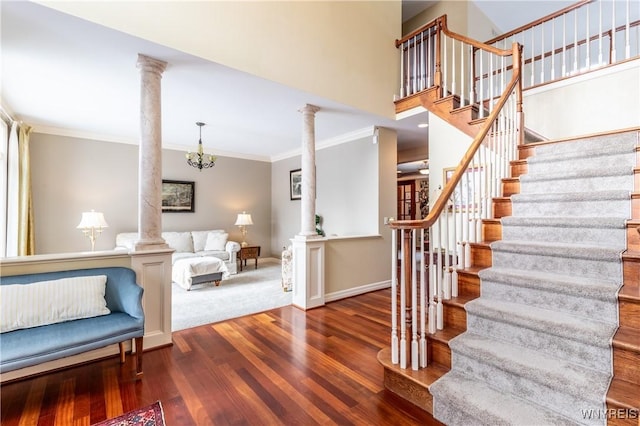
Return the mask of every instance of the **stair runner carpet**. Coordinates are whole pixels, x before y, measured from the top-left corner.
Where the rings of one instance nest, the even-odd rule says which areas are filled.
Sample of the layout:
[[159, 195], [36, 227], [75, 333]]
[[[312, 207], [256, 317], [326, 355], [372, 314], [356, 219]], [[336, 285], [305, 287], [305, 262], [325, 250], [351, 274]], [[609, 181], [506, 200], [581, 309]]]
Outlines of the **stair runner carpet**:
[[528, 174], [521, 176], [521, 193], [512, 196], [512, 216], [502, 218], [503, 240], [492, 243], [492, 266], [480, 272], [481, 296], [467, 304], [467, 331], [451, 340], [452, 369], [429, 387], [433, 398], [434, 417], [448, 425], [506, 424], [521, 425], [606, 424], [605, 398], [613, 374], [611, 341], [618, 325], [617, 293], [622, 283], [621, 253], [626, 247], [626, 221], [631, 215], [630, 195], [633, 190], [634, 148], [637, 142], [635, 132], [602, 137], [597, 137], [537, 147], [535, 156], [528, 158]]

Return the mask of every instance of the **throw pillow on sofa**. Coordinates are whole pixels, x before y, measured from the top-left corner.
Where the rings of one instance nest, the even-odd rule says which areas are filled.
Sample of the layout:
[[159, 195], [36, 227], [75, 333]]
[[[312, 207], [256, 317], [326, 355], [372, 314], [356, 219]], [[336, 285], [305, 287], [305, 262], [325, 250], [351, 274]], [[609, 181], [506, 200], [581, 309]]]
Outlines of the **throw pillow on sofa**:
[[10, 284], [0, 286], [0, 333], [20, 329], [109, 314], [110, 310], [106, 307], [105, 290], [107, 277], [103, 275], [96, 275], [67, 278], [23, 284]]
[[205, 247], [205, 251], [224, 251], [228, 237], [228, 233], [213, 232], [209, 232], [207, 236]]
[[194, 252], [192, 237], [190, 232], [163, 232], [162, 235], [168, 245], [177, 252]]

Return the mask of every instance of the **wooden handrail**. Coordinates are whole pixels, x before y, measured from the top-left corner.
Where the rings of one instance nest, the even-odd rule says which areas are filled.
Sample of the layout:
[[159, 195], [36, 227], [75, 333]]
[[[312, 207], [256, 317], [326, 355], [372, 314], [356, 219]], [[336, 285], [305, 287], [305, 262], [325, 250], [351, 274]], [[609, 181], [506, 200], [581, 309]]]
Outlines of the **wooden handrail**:
[[492, 111], [489, 115], [480, 131], [476, 136], [456, 168], [452, 177], [446, 184], [442, 192], [434, 204], [427, 217], [419, 220], [413, 220], [393, 221], [388, 225], [393, 229], [426, 229], [433, 225], [442, 213], [455, 189], [468, 167], [476, 152], [482, 144], [485, 138], [505, 104], [507, 100], [520, 82], [521, 72], [520, 61], [521, 49], [521, 45], [514, 42], [512, 49], [514, 67], [514, 71], [512, 77], [497, 103]]
[[508, 56], [512, 54], [512, 50], [505, 50], [501, 49], [491, 46], [487, 43], [482, 43], [460, 34], [454, 32], [449, 30], [447, 26], [447, 22], [446, 15], [445, 15], [437, 19], [440, 21], [442, 30], [446, 35], [452, 38], [456, 39], [472, 46], [477, 49], [485, 50], [485, 51], [493, 53], [500, 56]]
[[403, 43], [407, 41], [431, 27], [435, 27], [437, 23], [439, 18], [437, 18], [428, 23], [423, 25], [417, 29], [413, 31], [399, 40], [396, 40], [395, 43], [396, 48], [400, 46]]
[[582, 0], [574, 4], [566, 7], [560, 10], [530, 23], [524, 25], [508, 32], [485, 42], [487, 44], [493, 44], [498, 41], [502, 40], [511, 36], [529, 29], [562, 15], [571, 11], [579, 8], [586, 4], [590, 3], [595, 0]]

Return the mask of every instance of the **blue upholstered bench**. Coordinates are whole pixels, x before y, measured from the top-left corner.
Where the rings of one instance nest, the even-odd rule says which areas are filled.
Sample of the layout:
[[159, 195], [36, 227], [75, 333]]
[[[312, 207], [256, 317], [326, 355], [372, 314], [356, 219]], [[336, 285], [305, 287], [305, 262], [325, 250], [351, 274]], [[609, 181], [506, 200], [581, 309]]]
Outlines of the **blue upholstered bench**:
[[[134, 271], [124, 267], [108, 267], [10, 276], [0, 278], [3, 309], [16, 311], [12, 314], [5, 312], [1, 313], [3, 321], [2, 330], [10, 328], [7, 323], [16, 322], [16, 328], [0, 333], [0, 373], [11, 371], [118, 343], [120, 351], [120, 362], [125, 363], [124, 341], [135, 338], [136, 356], [136, 377], [142, 377], [142, 358], [144, 327], [144, 314], [142, 306], [143, 289], [137, 284]], [[97, 282], [103, 287], [88, 286], [94, 294], [104, 288], [103, 308], [99, 315], [77, 319], [60, 320], [70, 309], [59, 313], [54, 301], [58, 297], [65, 305], [67, 299], [77, 297], [79, 306], [88, 298], [99, 299], [98, 295], [84, 295], [83, 281]], [[38, 315], [50, 316], [62, 315], [55, 322], [23, 328], [23, 311], [31, 309]], [[37, 285], [44, 289], [36, 297], [31, 294]], [[12, 304], [11, 297], [18, 301], [22, 300], [23, 307]], [[12, 285], [35, 285], [31, 288], [23, 287], [4, 287]]]

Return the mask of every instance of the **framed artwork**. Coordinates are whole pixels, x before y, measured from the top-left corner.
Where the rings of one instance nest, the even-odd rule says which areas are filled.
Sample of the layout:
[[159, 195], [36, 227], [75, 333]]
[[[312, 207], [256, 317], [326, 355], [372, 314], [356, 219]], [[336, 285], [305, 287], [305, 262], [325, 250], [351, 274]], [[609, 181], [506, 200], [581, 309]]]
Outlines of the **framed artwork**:
[[301, 200], [301, 188], [302, 178], [301, 169], [290, 170], [290, 200]]
[[191, 181], [163, 180], [162, 183], [162, 212], [195, 212], [195, 182]]
[[[459, 183], [455, 189], [452, 196], [453, 205], [456, 209], [456, 211], [464, 211], [478, 208], [477, 202], [473, 204], [474, 194], [476, 198], [480, 196], [480, 188], [484, 188], [486, 183], [485, 179], [484, 166], [475, 166], [467, 169], [466, 176], [463, 175]], [[443, 169], [445, 186], [449, 182], [452, 177], [456, 167], [451, 167]]]

